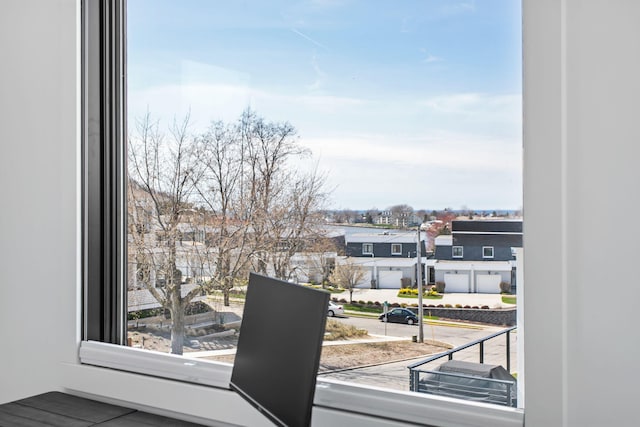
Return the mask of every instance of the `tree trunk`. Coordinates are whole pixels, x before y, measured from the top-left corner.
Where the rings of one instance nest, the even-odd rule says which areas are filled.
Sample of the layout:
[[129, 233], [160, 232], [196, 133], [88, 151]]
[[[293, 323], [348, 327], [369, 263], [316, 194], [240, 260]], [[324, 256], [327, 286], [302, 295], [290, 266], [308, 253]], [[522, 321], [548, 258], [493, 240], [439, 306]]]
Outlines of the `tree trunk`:
[[226, 286], [223, 290], [223, 303], [225, 307], [231, 306], [230, 305], [230, 288], [229, 290]]
[[353, 290], [354, 289], [349, 289], [350, 299], [350, 304], [354, 303], [353, 302], [352, 298]]
[[185, 324], [184, 311], [181, 305], [180, 298], [180, 287], [176, 286], [172, 292], [171, 307], [172, 326], [171, 329], [171, 354], [183, 355], [184, 335], [184, 328]]

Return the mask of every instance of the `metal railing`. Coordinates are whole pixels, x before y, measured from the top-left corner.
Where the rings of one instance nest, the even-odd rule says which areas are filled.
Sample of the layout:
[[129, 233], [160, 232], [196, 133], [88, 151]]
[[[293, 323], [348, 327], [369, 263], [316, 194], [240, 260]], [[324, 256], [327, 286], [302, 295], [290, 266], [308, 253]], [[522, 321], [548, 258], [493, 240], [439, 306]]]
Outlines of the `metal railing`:
[[414, 371], [419, 377], [416, 382], [418, 388], [414, 391], [458, 398], [462, 399], [515, 407], [516, 405], [516, 385], [515, 378], [513, 381], [490, 378], [476, 377], [468, 374], [449, 372], [420, 370]]
[[[436, 392], [442, 395], [450, 395], [475, 400], [484, 400], [509, 406], [515, 406], [515, 382], [486, 378], [475, 377], [470, 375], [436, 371], [425, 369], [420, 369], [420, 367], [439, 359], [445, 358], [452, 360], [455, 353], [475, 346], [479, 346], [479, 363], [484, 364], [484, 354], [485, 342], [502, 335], [506, 336], [506, 370], [510, 373], [511, 363], [511, 350], [510, 333], [518, 327], [514, 326], [447, 351], [433, 355], [428, 358], [408, 366], [410, 373], [410, 391], [431, 393]], [[461, 378], [487, 381], [484, 388], [471, 385], [452, 384], [456, 382], [461, 383]], [[502, 390], [496, 393], [496, 389]]]

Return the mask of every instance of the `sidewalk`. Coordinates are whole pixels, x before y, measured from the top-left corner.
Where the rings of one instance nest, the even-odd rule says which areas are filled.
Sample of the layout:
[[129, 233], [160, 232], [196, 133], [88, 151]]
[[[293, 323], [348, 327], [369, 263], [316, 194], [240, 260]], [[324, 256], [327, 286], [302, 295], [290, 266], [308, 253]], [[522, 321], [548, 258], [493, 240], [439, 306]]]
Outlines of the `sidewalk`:
[[[482, 307], [486, 305], [492, 308], [510, 308], [516, 306], [513, 304], [506, 304], [502, 302], [502, 295], [498, 294], [480, 294], [458, 293], [444, 293], [442, 299], [437, 300], [423, 299], [423, 304], [431, 304], [436, 305], [443, 304], [450, 304], [454, 307], [456, 304]], [[353, 290], [353, 301], [357, 301], [361, 300], [365, 301], [397, 303], [401, 303], [410, 304], [417, 303], [417, 298], [402, 298], [397, 296], [399, 289], [364, 289], [358, 288]], [[349, 293], [346, 291], [341, 294], [335, 294], [332, 296], [349, 301]]]

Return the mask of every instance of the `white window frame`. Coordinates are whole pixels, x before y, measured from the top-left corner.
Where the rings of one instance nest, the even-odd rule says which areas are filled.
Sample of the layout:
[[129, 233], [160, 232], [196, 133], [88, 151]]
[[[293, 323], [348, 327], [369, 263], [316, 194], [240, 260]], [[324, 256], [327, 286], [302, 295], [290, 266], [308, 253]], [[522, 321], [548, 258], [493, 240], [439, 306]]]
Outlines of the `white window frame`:
[[[400, 243], [392, 243], [391, 246], [391, 254], [394, 255], [402, 255], [402, 244]], [[399, 247], [399, 250], [395, 251], [394, 252], [394, 247]]]
[[[452, 258], [463, 258], [464, 256], [464, 247], [462, 246], [452, 246]], [[460, 250], [460, 254], [458, 255], [455, 254], [456, 249], [458, 249]]]
[[[362, 254], [365, 255], [372, 255], [373, 253], [373, 243], [363, 243], [362, 246]], [[370, 248], [370, 250], [365, 249], [367, 248]]]
[[[482, 255], [483, 259], [493, 259], [495, 251], [493, 246], [483, 246], [482, 249]], [[490, 249], [491, 251], [491, 255], [486, 255], [485, 251], [487, 250]]]

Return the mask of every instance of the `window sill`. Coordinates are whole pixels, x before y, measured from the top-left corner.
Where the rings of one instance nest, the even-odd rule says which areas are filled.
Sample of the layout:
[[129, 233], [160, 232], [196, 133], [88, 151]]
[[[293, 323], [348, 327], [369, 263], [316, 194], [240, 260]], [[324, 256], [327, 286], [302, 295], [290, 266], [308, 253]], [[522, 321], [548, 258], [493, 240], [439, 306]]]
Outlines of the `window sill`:
[[[464, 427], [484, 425], [499, 427], [522, 427], [524, 423], [524, 410], [517, 409], [402, 391], [389, 390], [381, 388], [325, 379], [318, 379], [314, 403], [315, 408], [325, 408], [340, 413], [359, 414], [397, 422], [448, 427]], [[213, 387], [229, 390], [232, 366], [228, 364], [205, 361], [116, 345], [87, 341], [81, 343], [80, 352], [81, 363], [91, 365]]]

